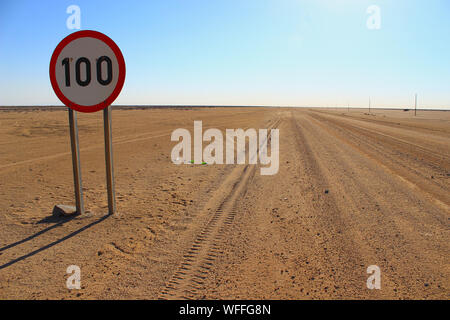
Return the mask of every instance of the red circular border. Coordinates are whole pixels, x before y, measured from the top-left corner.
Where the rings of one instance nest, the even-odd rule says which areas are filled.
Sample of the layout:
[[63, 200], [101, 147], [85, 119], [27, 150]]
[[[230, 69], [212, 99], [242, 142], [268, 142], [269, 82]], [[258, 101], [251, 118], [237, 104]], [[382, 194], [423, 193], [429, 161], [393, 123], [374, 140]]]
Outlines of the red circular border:
[[[126, 71], [124, 58], [119, 48], [114, 41], [104, 34], [93, 30], [83, 30], [71, 34], [63, 39], [54, 50], [50, 62], [49, 74], [52, 87], [58, 98], [68, 107], [77, 111], [89, 113], [101, 110], [109, 106], [118, 96], [124, 84]], [[114, 89], [110, 96], [105, 100], [99, 104], [87, 106], [80, 105], [69, 100], [62, 92], [59, 87], [56, 79], [55, 70], [57, 59], [62, 50], [71, 42], [82, 37], [90, 37], [102, 41], [112, 49], [117, 59], [119, 67], [118, 80]]]

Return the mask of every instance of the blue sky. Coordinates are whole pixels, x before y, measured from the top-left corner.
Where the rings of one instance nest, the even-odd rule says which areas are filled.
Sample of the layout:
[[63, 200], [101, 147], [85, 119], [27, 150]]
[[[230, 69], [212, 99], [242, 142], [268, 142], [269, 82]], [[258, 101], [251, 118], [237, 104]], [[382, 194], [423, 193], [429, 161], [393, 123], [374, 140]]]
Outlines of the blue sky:
[[[66, 29], [67, 7], [74, 4], [81, 8], [81, 29], [97, 30], [110, 36], [121, 48], [127, 65], [127, 76], [123, 90], [115, 104], [182, 104], [321, 106], [367, 106], [369, 95], [375, 107], [401, 107], [414, 105], [414, 93], [418, 92], [420, 106], [434, 108], [450, 108], [450, 1], [446, 0], [223, 0], [80, 1], [20, 1], [0, 0], [0, 105], [30, 105], [61, 104], [51, 89], [48, 73], [49, 60], [54, 49], [61, 39], [75, 30]], [[366, 11], [371, 4], [381, 8], [381, 29], [369, 30], [365, 24], [370, 15]]]

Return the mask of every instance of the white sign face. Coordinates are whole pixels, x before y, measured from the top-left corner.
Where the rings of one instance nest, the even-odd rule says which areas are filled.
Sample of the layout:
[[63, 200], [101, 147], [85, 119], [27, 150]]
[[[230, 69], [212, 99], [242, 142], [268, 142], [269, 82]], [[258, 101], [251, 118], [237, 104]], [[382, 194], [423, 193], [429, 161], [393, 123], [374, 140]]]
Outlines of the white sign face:
[[80, 31], [70, 35], [61, 41], [55, 50], [52, 57], [50, 65], [50, 77], [54, 91], [62, 102], [72, 109], [83, 112], [92, 112], [100, 110], [110, 105], [119, 94], [124, 82], [125, 74], [125, 65], [123, 57], [117, 45], [108, 37], [100, 33], [93, 31]]
[[100, 103], [108, 98], [113, 92], [118, 80], [118, 63], [113, 51], [103, 42], [97, 39], [91, 38], [80, 38], [71, 42], [62, 50], [57, 59], [55, 70], [55, 75], [59, 88], [66, 98], [79, 104], [85, 106], [92, 106]]

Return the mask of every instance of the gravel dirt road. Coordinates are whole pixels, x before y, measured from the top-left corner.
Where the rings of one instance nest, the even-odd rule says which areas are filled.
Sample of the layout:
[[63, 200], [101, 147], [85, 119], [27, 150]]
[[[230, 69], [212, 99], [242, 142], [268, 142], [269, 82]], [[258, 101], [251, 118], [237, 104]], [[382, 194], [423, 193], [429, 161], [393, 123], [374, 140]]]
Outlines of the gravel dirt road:
[[[67, 111], [0, 111], [0, 299], [364, 299], [450, 299], [450, 112], [422, 111], [415, 118], [410, 111], [376, 110], [370, 114], [363, 110], [347, 111], [318, 109], [266, 108], [186, 108], [182, 109], [113, 110], [113, 137], [118, 214], [107, 217], [102, 121], [101, 113], [79, 115], [80, 142], [83, 185], [87, 215], [65, 218], [52, 217], [52, 209], [55, 204], [73, 204], [73, 193]], [[203, 120], [203, 129], [279, 128], [279, 170], [276, 175], [260, 175], [260, 165], [176, 165], [171, 162], [171, 151], [176, 142], [170, 141], [170, 135], [177, 127], [193, 131], [193, 120]], [[66, 289], [66, 269], [71, 264], [81, 268], [81, 290]], [[367, 268], [375, 264], [381, 269], [381, 290], [370, 290], [366, 288]]]

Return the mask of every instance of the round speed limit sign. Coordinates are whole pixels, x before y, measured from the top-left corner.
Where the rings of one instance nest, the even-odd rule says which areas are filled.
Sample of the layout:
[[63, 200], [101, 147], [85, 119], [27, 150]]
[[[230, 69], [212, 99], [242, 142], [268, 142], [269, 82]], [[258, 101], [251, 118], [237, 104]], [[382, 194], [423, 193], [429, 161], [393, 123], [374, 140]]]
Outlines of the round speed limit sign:
[[69, 35], [60, 42], [54, 51], [50, 63], [50, 78], [52, 86], [57, 96], [66, 106], [77, 111], [84, 112], [93, 112], [101, 110], [109, 106], [117, 98], [124, 84], [126, 70], [123, 56], [118, 46], [107, 36], [99, 32], [88, 30], [83, 30]]

